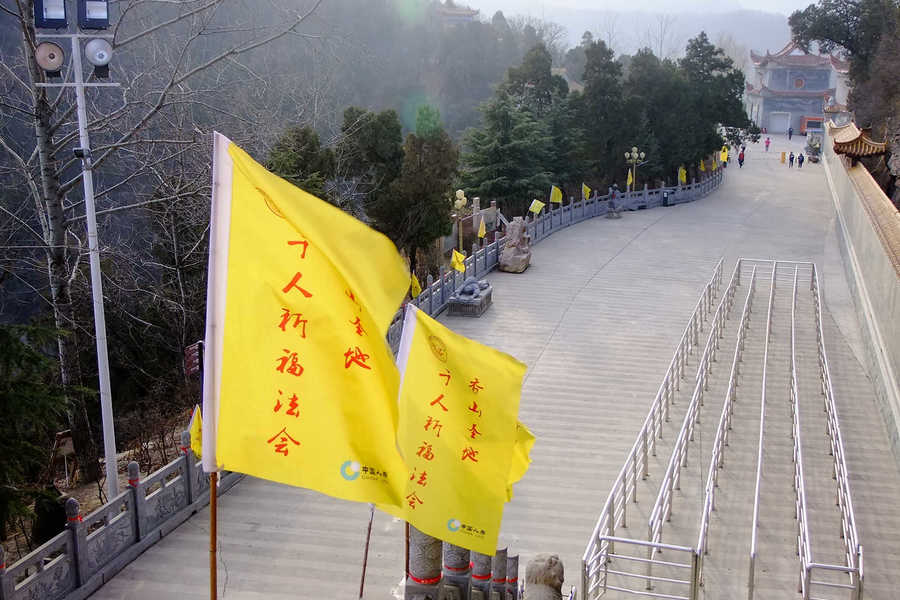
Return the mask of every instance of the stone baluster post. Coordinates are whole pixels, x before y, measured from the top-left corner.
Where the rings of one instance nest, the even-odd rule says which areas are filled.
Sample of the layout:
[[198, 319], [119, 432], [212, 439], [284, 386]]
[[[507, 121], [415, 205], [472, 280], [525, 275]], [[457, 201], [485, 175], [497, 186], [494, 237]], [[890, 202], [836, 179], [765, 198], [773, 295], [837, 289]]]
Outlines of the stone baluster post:
[[416, 600], [437, 599], [441, 580], [442, 541], [421, 532], [410, 524], [409, 529], [409, 571], [407, 575], [405, 587], [405, 600]]
[[75, 572], [76, 582], [79, 587], [85, 584], [88, 578], [86, 570], [87, 566], [86, 553], [86, 534], [82, 516], [80, 513], [80, 506], [78, 502], [75, 498], [69, 497], [65, 503], [65, 510], [67, 518], [67, 527], [72, 533], [74, 553], [73, 551], [72, 561]]
[[446, 542], [443, 542], [443, 572], [444, 588], [442, 597], [448, 600], [468, 600], [470, 596], [470, 550]]
[[506, 579], [506, 600], [519, 600], [518, 587], [518, 568], [519, 558], [517, 554], [513, 556], [507, 556]]
[[490, 588], [490, 600], [505, 600], [506, 584], [507, 549], [503, 548], [498, 550], [495, 554], [492, 560], [491, 585]]
[[135, 529], [137, 533], [137, 539], [142, 539], [146, 533], [143, 529], [143, 517], [146, 509], [145, 496], [145, 492], [140, 480], [140, 472], [138, 463], [134, 461], [130, 461], [127, 466], [128, 474], [128, 485], [133, 490], [134, 498], [134, 507]]
[[477, 253], [479, 250], [479, 244], [476, 237], [476, 241], [473, 244], [472, 248], [473, 266], [473, 271], [472, 276], [476, 278], [478, 277], [478, 268]]
[[429, 292], [429, 296], [428, 301], [429, 302], [427, 314], [432, 315], [434, 314], [434, 294], [432, 288], [433, 282], [434, 284], [434, 279], [432, 275], [428, 273], [426, 280], [426, 288]]
[[184, 479], [188, 505], [192, 505], [195, 500], [195, 494], [194, 483], [196, 476], [196, 458], [191, 446], [191, 436], [189, 431], [185, 430], [181, 434], [181, 449], [184, 456], [185, 464]]
[[488, 600], [490, 591], [491, 576], [492, 556], [476, 552], [471, 552], [472, 567], [471, 580], [471, 600]]
[[5, 552], [4, 547], [0, 544], [0, 600], [5, 600], [8, 596], [6, 586], [6, 573]]
[[447, 302], [445, 291], [445, 270], [443, 266], [439, 267], [440, 295], [440, 306]]

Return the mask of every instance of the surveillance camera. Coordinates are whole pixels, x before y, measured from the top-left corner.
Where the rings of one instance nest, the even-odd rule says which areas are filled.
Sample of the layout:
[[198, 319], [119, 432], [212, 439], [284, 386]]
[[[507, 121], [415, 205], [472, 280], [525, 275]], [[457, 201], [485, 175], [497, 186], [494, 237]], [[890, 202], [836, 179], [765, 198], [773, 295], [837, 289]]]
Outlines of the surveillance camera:
[[84, 52], [87, 59], [94, 67], [104, 67], [108, 65], [112, 57], [113, 51], [112, 47], [109, 42], [103, 39], [91, 39], [85, 46]]
[[73, 151], [76, 157], [82, 159], [91, 157], [91, 153], [90, 149], [80, 147], [76, 147]]

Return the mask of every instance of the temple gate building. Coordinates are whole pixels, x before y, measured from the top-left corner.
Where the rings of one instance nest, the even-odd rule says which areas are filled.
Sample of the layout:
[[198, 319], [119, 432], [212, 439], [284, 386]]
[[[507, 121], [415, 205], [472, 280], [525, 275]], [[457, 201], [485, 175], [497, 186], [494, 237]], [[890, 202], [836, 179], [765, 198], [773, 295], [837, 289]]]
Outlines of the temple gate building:
[[791, 126], [796, 134], [804, 134], [808, 131], [822, 131], [825, 108], [846, 105], [848, 90], [847, 75], [849, 66], [847, 62], [829, 54], [810, 54], [792, 42], [776, 53], [758, 54], [751, 50], [750, 55], [755, 71], [746, 84], [745, 102], [750, 120], [769, 133], [786, 133]]

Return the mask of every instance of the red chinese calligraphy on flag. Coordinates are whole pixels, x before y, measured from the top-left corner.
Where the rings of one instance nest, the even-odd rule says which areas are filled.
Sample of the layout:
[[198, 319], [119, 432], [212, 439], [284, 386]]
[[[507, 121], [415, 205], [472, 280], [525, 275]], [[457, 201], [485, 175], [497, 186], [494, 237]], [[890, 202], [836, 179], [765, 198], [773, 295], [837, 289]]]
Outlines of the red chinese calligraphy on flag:
[[[397, 362], [402, 375], [399, 398], [400, 416], [397, 440], [410, 472], [399, 495], [416, 500], [398, 509], [384, 508], [387, 512], [405, 519], [421, 531], [460, 546], [488, 554], [495, 552], [511, 472], [520, 477], [525, 471], [512, 463], [517, 439], [517, 418], [521, 386], [526, 367], [510, 356], [456, 334], [411, 305], [407, 305]], [[454, 532], [447, 528], [448, 518], [469, 525]]]
[[409, 286], [408, 269], [391, 241], [354, 218], [270, 173], [223, 136], [215, 136], [207, 311], [207, 367], [205, 371], [203, 460], [206, 471], [227, 469], [322, 492], [345, 499], [405, 506], [407, 470], [396, 447], [398, 373], [385, 339], [389, 325]]

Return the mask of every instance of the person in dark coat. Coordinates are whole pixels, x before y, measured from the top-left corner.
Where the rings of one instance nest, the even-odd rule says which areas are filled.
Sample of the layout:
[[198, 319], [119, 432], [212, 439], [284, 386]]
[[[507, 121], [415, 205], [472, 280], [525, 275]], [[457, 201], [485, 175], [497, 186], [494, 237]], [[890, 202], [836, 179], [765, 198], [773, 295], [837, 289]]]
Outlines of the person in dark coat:
[[793, 128], [789, 126], [788, 133], [789, 140], [791, 140], [793, 133]]
[[798, 168], [802, 168], [805, 159], [804, 154], [800, 153], [797, 158]]
[[744, 163], [745, 155], [743, 150], [742, 149], [738, 156], [739, 168], [743, 168], [742, 167]]
[[789, 167], [790, 168], [792, 168], [794, 163], [795, 156], [793, 152], [790, 152], [788, 159]]

